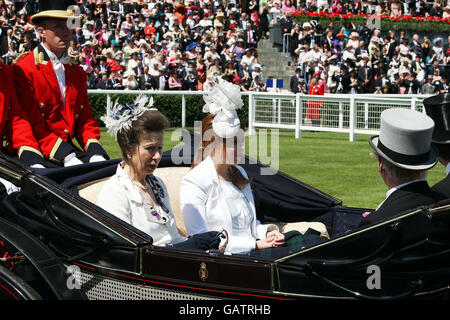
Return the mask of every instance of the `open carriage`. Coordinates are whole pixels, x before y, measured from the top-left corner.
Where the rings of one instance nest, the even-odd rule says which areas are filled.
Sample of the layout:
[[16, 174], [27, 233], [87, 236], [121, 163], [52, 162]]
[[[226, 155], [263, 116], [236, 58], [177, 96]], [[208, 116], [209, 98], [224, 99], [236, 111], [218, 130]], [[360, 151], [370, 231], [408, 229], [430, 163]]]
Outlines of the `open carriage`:
[[[105, 180], [114, 174], [119, 160], [114, 160], [59, 169], [38, 169], [33, 172], [20, 166], [15, 160], [2, 156], [0, 160], [0, 176], [20, 187], [20, 192], [2, 195], [0, 208], [0, 297], [6, 299], [242, 299], [256, 298], [279, 299], [325, 298], [344, 299], [378, 299], [447, 297], [450, 283], [450, 251], [449, 202], [401, 213], [391, 219], [369, 227], [357, 228], [365, 209], [343, 206], [341, 201], [280, 172], [270, 176], [260, 175], [261, 163], [243, 165], [251, 178], [258, 219], [263, 223], [277, 223], [285, 232], [299, 223], [315, 221], [325, 224], [330, 238], [310, 244], [304, 242], [277, 250], [269, 249], [229, 255], [213, 250], [208, 252], [153, 246], [151, 237], [105, 211], [94, 204], [99, 191]], [[184, 233], [184, 225], [179, 206], [179, 185], [190, 166], [173, 164], [170, 150], [164, 154], [156, 173], [167, 185], [180, 233]]]

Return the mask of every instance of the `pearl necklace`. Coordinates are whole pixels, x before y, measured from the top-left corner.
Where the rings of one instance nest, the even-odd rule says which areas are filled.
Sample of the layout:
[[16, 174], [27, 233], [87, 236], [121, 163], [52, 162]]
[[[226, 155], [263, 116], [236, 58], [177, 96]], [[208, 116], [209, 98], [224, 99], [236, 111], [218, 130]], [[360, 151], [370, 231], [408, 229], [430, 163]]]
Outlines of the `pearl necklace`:
[[144, 190], [149, 190], [150, 186], [150, 184], [146, 181], [145, 180], [146, 184], [144, 185], [143, 185], [140, 183], [134, 180], [131, 181], [137, 186]]

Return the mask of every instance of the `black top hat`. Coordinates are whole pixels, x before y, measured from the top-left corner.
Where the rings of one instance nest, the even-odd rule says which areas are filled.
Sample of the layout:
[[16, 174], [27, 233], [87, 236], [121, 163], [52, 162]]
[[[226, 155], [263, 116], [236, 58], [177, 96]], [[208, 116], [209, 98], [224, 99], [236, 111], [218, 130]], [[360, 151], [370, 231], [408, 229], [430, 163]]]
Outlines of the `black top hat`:
[[51, 0], [39, 0], [39, 12], [31, 17], [31, 23], [36, 24], [38, 20], [45, 18], [62, 19], [66, 19], [74, 17], [74, 13], [71, 9], [76, 5], [76, 0], [57, 0], [59, 1]]
[[435, 121], [435, 126], [432, 138], [432, 142], [436, 143], [445, 144], [450, 143], [450, 94], [446, 93], [444, 94], [434, 95], [423, 100], [423, 103], [426, 110], [427, 115], [431, 117]]

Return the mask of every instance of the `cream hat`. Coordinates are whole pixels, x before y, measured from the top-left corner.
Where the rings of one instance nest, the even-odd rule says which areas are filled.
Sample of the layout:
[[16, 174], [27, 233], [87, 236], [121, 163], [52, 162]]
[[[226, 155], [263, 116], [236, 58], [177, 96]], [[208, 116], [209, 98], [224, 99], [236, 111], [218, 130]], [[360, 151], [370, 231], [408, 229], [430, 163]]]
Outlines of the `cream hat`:
[[215, 134], [222, 138], [229, 138], [234, 137], [239, 133], [240, 127], [240, 122], [236, 110], [241, 108], [244, 105], [241, 97], [240, 87], [222, 79], [219, 77], [215, 86], [208, 94], [203, 96], [204, 100], [206, 103], [203, 108], [203, 112], [211, 113], [216, 115], [214, 118], [212, 126]]

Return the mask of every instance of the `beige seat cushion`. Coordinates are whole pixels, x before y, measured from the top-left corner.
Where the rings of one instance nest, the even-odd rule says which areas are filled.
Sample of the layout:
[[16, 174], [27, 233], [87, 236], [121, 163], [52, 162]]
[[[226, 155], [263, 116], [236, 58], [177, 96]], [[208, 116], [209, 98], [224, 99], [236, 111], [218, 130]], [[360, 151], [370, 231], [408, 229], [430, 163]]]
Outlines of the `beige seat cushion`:
[[[169, 194], [172, 210], [174, 214], [179, 233], [183, 236], [187, 235], [186, 229], [184, 223], [183, 215], [181, 211], [180, 200], [180, 185], [182, 180], [191, 168], [187, 167], [172, 167], [170, 168], [159, 168], [155, 170], [154, 174], [162, 180], [166, 186]], [[95, 204], [97, 200], [100, 191], [105, 183], [109, 178], [108, 177], [80, 185], [78, 188], [80, 196], [89, 201]]]
[[322, 237], [325, 237], [329, 239], [330, 237], [324, 224], [320, 222], [293, 222], [295, 223], [278, 224], [279, 227], [282, 233], [284, 233], [295, 230], [300, 232], [302, 235], [306, 232], [308, 228], [310, 228], [319, 232]]
[[183, 236], [187, 236], [186, 229], [180, 203], [180, 187], [182, 180], [189, 171], [191, 169], [188, 167], [173, 167], [169, 168], [159, 168], [155, 170], [154, 174], [162, 180], [165, 184], [167, 188], [169, 194], [172, 210], [175, 218], [179, 233]]
[[97, 201], [98, 196], [105, 183], [109, 178], [110, 177], [108, 177], [101, 179], [97, 180], [78, 186], [79, 195], [83, 198], [95, 204]]

